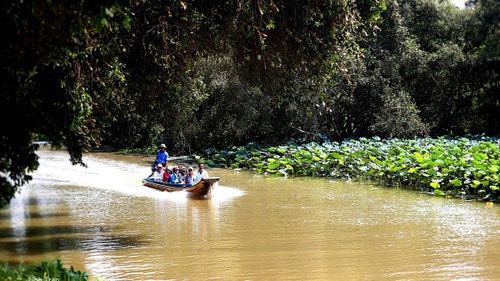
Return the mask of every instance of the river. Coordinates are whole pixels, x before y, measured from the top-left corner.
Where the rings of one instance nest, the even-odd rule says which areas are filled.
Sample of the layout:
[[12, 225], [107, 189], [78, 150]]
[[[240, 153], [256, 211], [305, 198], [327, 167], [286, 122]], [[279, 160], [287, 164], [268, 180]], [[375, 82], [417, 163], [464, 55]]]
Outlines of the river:
[[38, 262], [45, 259], [61, 259], [63, 264], [107, 280], [500, 280], [498, 274], [500, 251], [500, 208], [483, 203], [434, 197], [410, 191], [316, 178], [275, 178], [248, 172], [222, 169], [207, 169], [210, 175], [222, 178], [210, 198], [201, 200], [187, 197], [183, 192], [162, 192], [142, 186], [140, 180], [149, 173], [151, 158], [109, 153], [94, 153], [85, 155], [84, 160], [89, 167], [71, 166], [68, 153], [43, 148], [38, 152], [41, 166], [33, 175], [34, 179], [22, 189], [7, 207], [0, 210], [0, 262]]

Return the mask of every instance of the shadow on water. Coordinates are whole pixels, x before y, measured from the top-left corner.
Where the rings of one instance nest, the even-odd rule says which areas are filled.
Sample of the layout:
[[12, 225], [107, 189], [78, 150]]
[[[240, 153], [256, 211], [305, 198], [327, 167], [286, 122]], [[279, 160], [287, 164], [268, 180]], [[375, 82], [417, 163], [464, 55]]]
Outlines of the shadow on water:
[[62, 200], [58, 198], [42, 198], [44, 199], [29, 197], [31, 198], [23, 198], [23, 205], [37, 206], [46, 205], [62, 205], [66, 203]]
[[[23, 233], [22, 237], [29, 238], [41, 236], [54, 235], [82, 234], [98, 234], [112, 231], [114, 229], [99, 226], [93, 227], [83, 227], [61, 226], [29, 226], [27, 227], [23, 227], [22, 232]], [[8, 227], [0, 228], [0, 238], [6, 238], [13, 237], [13, 235], [16, 230], [13, 228]]]
[[50, 226], [46, 227], [41, 226], [27, 227], [21, 232], [16, 234], [16, 230], [11, 228], [0, 228], [0, 254], [12, 257], [10, 260], [2, 260], [14, 264], [20, 262], [15, 256], [30, 255], [42, 255], [54, 252], [66, 251], [97, 252], [105, 252], [142, 247], [148, 244], [140, 235], [121, 235], [113, 234], [117, 229], [98, 226], [92, 227]]
[[[67, 213], [43, 213], [36, 211], [30, 211], [29, 213], [25, 213], [24, 215], [24, 219], [43, 219], [52, 218], [65, 217], [70, 215]], [[0, 213], [0, 220], [2, 220], [11, 219], [11, 215], [7, 213]]]

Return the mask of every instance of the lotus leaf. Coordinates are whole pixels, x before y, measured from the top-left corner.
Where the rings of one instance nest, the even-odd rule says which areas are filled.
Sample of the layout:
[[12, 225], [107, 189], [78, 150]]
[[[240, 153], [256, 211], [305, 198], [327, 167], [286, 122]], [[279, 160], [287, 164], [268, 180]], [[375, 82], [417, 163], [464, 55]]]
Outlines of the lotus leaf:
[[461, 192], [459, 188], [465, 187], [465, 192], [469, 194], [468, 187], [475, 188], [482, 185], [489, 192], [498, 187], [499, 179], [500, 143], [498, 139], [480, 137], [468, 139], [441, 138], [437, 139], [425, 138], [413, 140], [381, 140], [377, 138], [356, 140], [351, 138], [340, 143], [326, 141], [322, 144], [312, 142], [301, 146], [293, 142], [283, 146], [263, 148], [254, 143], [245, 147], [237, 147], [211, 154], [210, 159], [225, 166], [238, 167], [247, 167], [261, 172], [302, 175], [327, 176], [339, 178], [348, 178], [353, 177], [379, 181], [382, 184], [402, 184], [411, 188], [422, 188], [421, 183], [425, 184], [429, 187], [438, 185], [449, 194], [457, 194]]

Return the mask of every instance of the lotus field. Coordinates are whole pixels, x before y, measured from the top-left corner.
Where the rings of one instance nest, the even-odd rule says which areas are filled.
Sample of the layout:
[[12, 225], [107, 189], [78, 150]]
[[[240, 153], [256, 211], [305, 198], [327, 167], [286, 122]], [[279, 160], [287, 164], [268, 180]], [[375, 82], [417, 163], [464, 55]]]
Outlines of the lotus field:
[[222, 166], [235, 168], [246, 168], [262, 173], [282, 175], [329, 177], [339, 179], [365, 181], [387, 186], [397, 186], [415, 189], [441, 196], [452, 196], [470, 199], [479, 197], [489, 201], [497, 200], [499, 192], [500, 139], [487, 137], [451, 138], [424, 138], [412, 140], [393, 139], [386, 140], [375, 137], [370, 139], [364, 138], [346, 140], [340, 143], [327, 141], [321, 144], [313, 142], [301, 145], [291, 142], [286, 145], [271, 147], [264, 147], [254, 143], [221, 151], [208, 151], [206, 159], [196, 156], [198, 161], [214, 166]]

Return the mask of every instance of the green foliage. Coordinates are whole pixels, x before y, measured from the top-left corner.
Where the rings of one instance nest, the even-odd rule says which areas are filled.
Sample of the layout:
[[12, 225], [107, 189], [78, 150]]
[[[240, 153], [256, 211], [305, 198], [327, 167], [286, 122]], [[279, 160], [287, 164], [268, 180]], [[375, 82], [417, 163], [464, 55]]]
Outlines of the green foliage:
[[431, 126], [422, 119], [421, 111], [413, 96], [413, 90], [408, 87], [404, 78], [406, 72], [413, 70], [418, 71], [421, 67], [421, 52], [408, 30], [403, 24], [404, 20], [400, 13], [400, 9], [397, 1], [387, 1], [387, 8], [381, 15], [383, 19], [378, 34], [363, 42], [364, 58], [361, 62], [357, 59], [350, 61], [345, 70], [332, 77], [332, 86], [328, 88], [324, 100], [328, 110], [324, 113], [321, 121], [324, 127], [323, 131], [330, 131], [335, 138], [345, 138], [353, 135], [370, 136], [376, 135], [386, 138], [394, 137], [403, 138], [408, 138], [427, 135]]
[[498, 83], [499, 79], [498, 57], [494, 56], [499, 49], [498, 44], [494, 47], [488, 42], [496, 42], [498, 21], [498, 4], [491, 1], [478, 2], [473, 10], [460, 10], [450, 4], [427, 0], [387, 0], [387, 9], [380, 14], [383, 20], [376, 36], [362, 43], [364, 58], [361, 64], [352, 60], [348, 66], [352, 71], [340, 73], [333, 80], [335, 94], [328, 94], [331, 112], [327, 114], [333, 122], [325, 121], [326, 131], [336, 131], [340, 137], [347, 137], [353, 134], [365, 136], [376, 135], [384, 137], [409, 137], [430, 135], [435, 136], [450, 134], [478, 134], [483, 133], [494, 135], [498, 133], [500, 105]]
[[[353, 2], [312, 2], [305, 5], [291, 4], [281, 1], [237, 1], [230, 3], [197, 1], [140, 3], [134, 6], [133, 12], [135, 16], [128, 34], [127, 52], [122, 56], [129, 72], [126, 77], [128, 90], [122, 97], [113, 101], [133, 102], [123, 106], [136, 114], [125, 122], [120, 119], [109, 124], [109, 130], [113, 136], [130, 131], [135, 135], [122, 135], [121, 139], [134, 145], [163, 142], [176, 144], [175, 151], [185, 152], [191, 149], [214, 144], [242, 143], [252, 138], [275, 140], [284, 138], [295, 130], [288, 126], [283, 126], [282, 120], [289, 120], [297, 127], [313, 123], [317, 115], [308, 107], [318, 100], [316, 92], [339, 59], [338, 52], [349, 53], [357, 52], [355, 39], [361, 36], [358, 28], [368, 29], [376, 24], [382, 3], [372, 0]], [[305, 115], [311, 116], [308, 120], [296, 118]]]
[[17, 267], [14, 267], [6, 263], [0, 266], [0, 280], [11, 280], [13, 281], [18, 280], [50, 280], [73, 281], [101, 280], [99, 278], [95, 277], [90, 278], [87, 273], [79, 271], [75, 271], [73, 267], [66, 269], [60, 260], [55, 260], [53, 261], [44, 261], [39, 264], [22, 264]]
[[481, 53], [481, 45], [489, 38], [495, 38], [494, 30], [498, 30], [498, 16], [500, 8], [497, 1], [477, 1], [474, 10], [460, 10], [450, 5], [438, 4], [434, 1], [403, 1], [401, 13], [404, 19], [402, 23], [415, 38], [421, 53], [418, 64], [407, 69], [402, 77], [406, 84], [407, 91], [416, 102], [425, 123], [430, 124], [432, 135], [478, 133], [494, 134], [498, 133], [498, 116], [500, 101], [498, 95], [498, 84], [499, 78], [498, 57], [491, 56], [493, 49], [499, 50], [498, 44], [486, 53]]
[[370, 128], [373, 133], [388, 138], [396, 137], [401, 138], [413, 138], [411, 137], [426, 135], [428, 131], [428, 126], [419, 118], [419, 111], [414, 103], [408, 93], [402, 92], [397, 93], [387, 93], [382, 96], [383, 105], [375, 115], [375, 119]]
[[[32, 178], [28, 175], [38, 167], [36, 152], [37, 146], [32, 144], [33, 136], [40, 134], [46, 136], [55, 147], [67, 147], [71, 163], [84, 165], [81, 155], [89, 148], [98, 145], [100, 141], [100, 134], [95, 119], [92, 115], [95, 98], [99, 93], [99, 89], [106, 79], [101, 79], [100, 73], [102, 65], [107, 65], [106, 60], [97, 63], [99, 58], [94, 59], [98, 49], [107, 46], [91, 39], [95, 33], [92, 23], [96, 15], [80, 2], [55, 2], [25, 3], [17, 1], [4, 1], [0, 6], [0, 14], [5, 31], [1, 45], [0, 62], [0, 71], [3, 81], [0, 85], [2, 94], [0, 98], [0, 174], [0, 207], [8, 203], [20, 186], [28, 182]], [[108, 11], [112, 10], [116, 2], [111, 1], [105, 4]], [[101, 20], [105, 20], [111, 13], [97, 15]]]
[[385, 140], [376, 137], [371, 139], [362, 138], [358, 140], [346, 140], [340, 143], [327, 141], [322, 144], [312, 143], [301, 145], [294, 143], [276, 147], [257, 147], [253, 145], [244, 147], [235, 146], [228, 150], [213, 152], [209, 158], [220, 165], [228, 167], [246, 168], [261, 173], [301, 176], [312, 176], [331, 177], [341, 179], [357, 179], [365, 181], [373, 181], [387, 185], [408, 187], [421, 190], [439, 190], [435, 194], [460, 194], [464, 192], [471, 194], [477, 194], [477, 190], [481, 189], [490, 194], [498, 189], [500, 181], [499, 175], [500, 153], [500, 140], [495, 138], [478, 137], [468, 138], [423, 138], [412, 140], [393, 139]]

